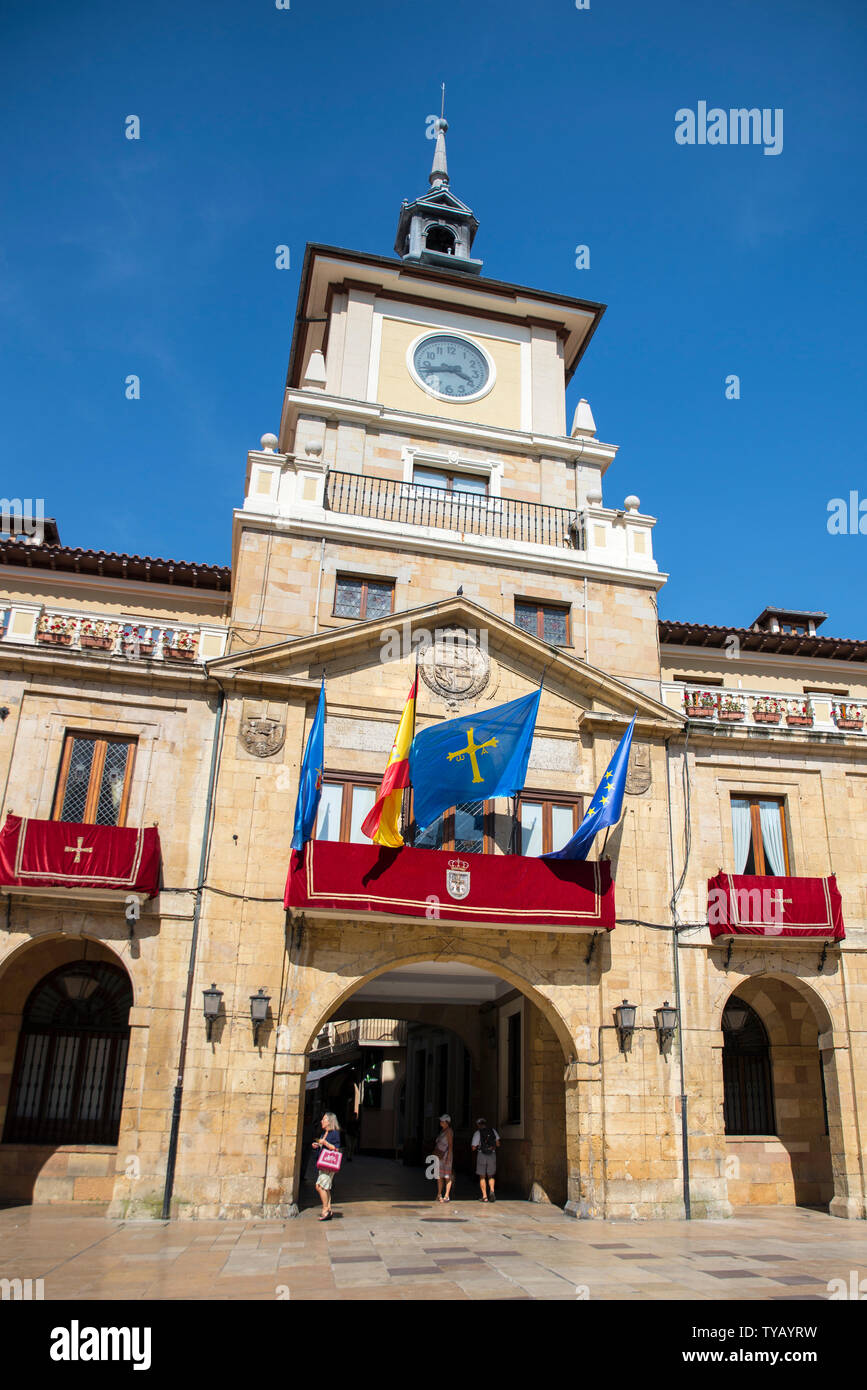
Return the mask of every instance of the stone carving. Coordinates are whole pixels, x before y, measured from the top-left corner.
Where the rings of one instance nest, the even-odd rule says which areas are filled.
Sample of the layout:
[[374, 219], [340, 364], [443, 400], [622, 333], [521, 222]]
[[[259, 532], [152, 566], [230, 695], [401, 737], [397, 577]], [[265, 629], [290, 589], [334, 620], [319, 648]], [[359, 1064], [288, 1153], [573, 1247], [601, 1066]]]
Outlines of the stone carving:
[[241, 724], [239, 733], [242, 744], [249, 753], [261, 758], [272, 756], [282, 748], [285, 738], [286, 726], [273, 718], [246, 717]]
[[633, 744], [631, 752], [625, 786], [626, 793], [634, 796], [644, 794], [649, 790], [652, 780], [650, 753], [650, 745], [639, 745]]
[[487, 652], [478, 645], [474, 635], [461, 628], [446, 628], [436, 633], [434, 642], [420, 654], [419, 669], [425, 683], [433, 693], [444, 699], [449, 707], [456, 707], [458, 703], [475, 698], [484, 690], [490, 679], [491, 665]]

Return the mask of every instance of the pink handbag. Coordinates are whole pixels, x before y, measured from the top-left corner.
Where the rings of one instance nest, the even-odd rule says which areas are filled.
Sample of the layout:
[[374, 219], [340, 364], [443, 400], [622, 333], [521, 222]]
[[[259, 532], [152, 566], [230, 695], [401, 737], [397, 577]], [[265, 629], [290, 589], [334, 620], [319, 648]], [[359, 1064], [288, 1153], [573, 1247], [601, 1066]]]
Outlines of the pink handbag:
[[320, 1152], [317, 1162], [317, 1168], [333, 1172], [338, 1172], [341, 1166], [343, 1155], [341, 1151], [337, 1150], [323, 1149]]

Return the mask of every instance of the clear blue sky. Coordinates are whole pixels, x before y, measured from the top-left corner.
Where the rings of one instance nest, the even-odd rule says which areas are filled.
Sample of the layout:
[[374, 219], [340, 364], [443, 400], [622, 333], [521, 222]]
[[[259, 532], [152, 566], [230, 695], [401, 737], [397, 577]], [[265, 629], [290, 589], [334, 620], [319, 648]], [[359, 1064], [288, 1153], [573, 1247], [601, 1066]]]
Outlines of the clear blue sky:
[[[391, 255], [400, 200], [424, 191], [432, 150], [424, 125], [446, 80], [451, 184], [482, 221], [476, 244], [489, 276], [602, 301], [610, 306], [569, 392], [590, 399], [601, 438], [622, 446], [606, 482], [606, 502], [617, 506], [632, 491], [657, 518], [656, 555], [672, 578], [659, 597], [663, 616], [743, 625], [770, 602], [829, 611], [828, 632], [867, 638], [862, 600], [867, 536], [828, 536], [827, 501], [855, 489], [867, 500], [863, 408], [867, 12], [862, 0], [643, 0], [592, 0], [589, 12], [567, 0], [430, 7], [385, 0], [292, 0], [288, 11], [267, 0], [151, 0], [146, 4], [6, 0], [1, 20], [0, 127], [7, 181], [0, 242], [4, 495], [43, 496], [65, 543], [220, 563], [229, 559], [231, 508], [242, 500], [246, 450], [278, 423], [303, 246], [310, 239]], [[674, 111], [698, 105], [784, 109], [783, 153], [769, 157], [758, 147], [676, 145]], [[141, 376], [141, 401], [124, 399], [127, 374]], [[291, 246], [291, 270], [275, 269], [274, 246]], [[141, 117], [141, 140], [123, 138], [128, 114]], [[575, 245], [590, 245], [590, 270], [575, 269]], [[725, 400], [725, 377], [739, 375], [741, 400]]]

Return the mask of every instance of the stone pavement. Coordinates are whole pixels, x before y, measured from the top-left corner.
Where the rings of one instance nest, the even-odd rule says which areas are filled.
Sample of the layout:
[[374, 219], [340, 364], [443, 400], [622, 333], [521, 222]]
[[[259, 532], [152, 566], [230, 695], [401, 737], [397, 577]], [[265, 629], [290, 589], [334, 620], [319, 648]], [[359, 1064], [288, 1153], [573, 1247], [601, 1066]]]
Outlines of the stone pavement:
[[425, 1300], [510, 1299], [573, 1300], [827, 1300], [829, 1279], [867, 1278], [867, 1226], [803, 1208], [748, 1208], [729, 1221], [614, 1223], [574, 1220], [555, 1207], [507, 1199], [488, 1206], [476, 1201], [468, 1178], [459, 1179], [458, 1198], [446, 1206], [432, 1203], [422, 1175], [381, 1159], [357, 1159], [339, 1176], [333, 1220], [321, 1224], [311, 1180], [304, 1184], [304, 1207], [298, 1220], [284, 1221], [125, 1222], [105, 1219], [102, 1205], [15, 1207], [0, 1210], [0, 1278], [44, 1279], [44, 1299], [241, 1300]]

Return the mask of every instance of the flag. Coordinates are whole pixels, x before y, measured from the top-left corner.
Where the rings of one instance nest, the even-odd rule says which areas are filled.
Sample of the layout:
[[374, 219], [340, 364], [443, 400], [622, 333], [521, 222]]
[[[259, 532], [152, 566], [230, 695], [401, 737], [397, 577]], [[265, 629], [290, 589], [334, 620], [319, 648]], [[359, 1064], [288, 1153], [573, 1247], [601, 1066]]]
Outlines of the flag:
[[323, 678], [314, 720], [307, 741], [301, 768], [299, 788], [291, 847], [295, 850], [302, 850], [306, 841], [311, 838], [315, 825], [321, 793], [324, 763], [325, 690]]
[[593, 838], [600, 829], [616, 824], [620, 817], [635, 719], [634, 715], [609, 764], [580, 826], [566, 846], [561, 849], [539, 856], [545, 859], [572, 859], [585, 860]]
[[414, 726], [418, 679], [416, 674], [401, 717], [386, 767], [374, 805], [362, 823], [362, 832], [378, 844], [395, 848], [404, 845], [398, 826], [404, 788], [409, 785], [409, 753]]
[[413, 739], [409, 757], [415, 821], [423, 830], [445, 810], [460, 803], [511, 795], [523, 789], [542, 687], [531, 694], [492, 709], [445, 722], [424, 730]]

